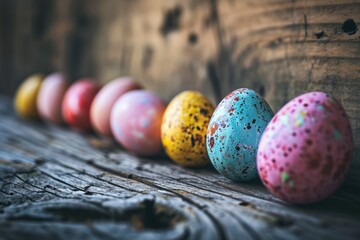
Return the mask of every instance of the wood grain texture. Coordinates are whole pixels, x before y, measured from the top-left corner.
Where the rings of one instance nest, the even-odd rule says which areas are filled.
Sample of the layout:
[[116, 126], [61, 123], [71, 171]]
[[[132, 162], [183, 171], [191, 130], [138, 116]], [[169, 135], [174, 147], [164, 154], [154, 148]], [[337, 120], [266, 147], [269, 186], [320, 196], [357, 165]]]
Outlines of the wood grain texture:
[[321, 203], [304, 206], [289, 205], [270, 195], [258, 180], [247, 183], [235, 183], [223, 177], [212, 168], [196, 169], [186, 169], [174, 164], [164, 156], [152, 158], [139, 158], [123, 150], [111, 140], [100, 138], [92, 134], [80, 134], [63, 127], [49, 125], [39, 122], [27, 122], [17, 118], [13, 112], [9, 98], [0, 98], [0, 239], [160, 239], [339, 239], [357, 239], [360, 233], [360, 186], [358, 181], [355, 186], [345, 185], [332, 196]]
[[[218, 75], [225, 76], [224, 81], [229, 82], [230, 89], [242, 86], [251, 88], [261, 93], [275, 111], [282, 107], [289, 100], [303, 93], [310, 91], [327, 91], [341, 102], [350, 118], [355, 142], [355, 151], [353, 155], [353, 166], [352, 171], [360, 166], [360, 130], [359, 126], [360, 116], [360, 98], [358, 93], [360, 89], [358, 78], [360, 71], [360, 33], [348, 30], [357, 28], [357, 26], [348, 26], [347, 21], [352, 18], [357, 23], [360, 18], [360, 1], [214, 1], [213, 4], [218, 13], [218, 33], [221, 44], [218, 51], [218, 62], [228, 62], [224, 66], [217, 64]], [[348, 182], [357, 181], [353, 179]]]

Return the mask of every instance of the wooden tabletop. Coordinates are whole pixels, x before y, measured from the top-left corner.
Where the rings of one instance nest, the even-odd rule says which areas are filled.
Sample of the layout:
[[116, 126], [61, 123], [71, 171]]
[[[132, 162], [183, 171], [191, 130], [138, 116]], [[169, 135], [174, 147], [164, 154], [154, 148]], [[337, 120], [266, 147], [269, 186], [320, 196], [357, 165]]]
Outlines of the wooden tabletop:
[[341, 239], [360, 239], [360, 184], [358, 170], [352, 169], [346, 183], [332, 196], [326, 200], [316, 204], [301, 206], [287, 204], [272, 196], [258, 180], [247, 183], [232, 182], [219, 174], [211, 167], [200, 169], [188, 169], [176, 165], [163, 155], [155, 158], [140, 158], [125, 151], [110, 139], [101, 138], [92, 133], [82, 134], [63, 126], [53, 126], [37, 121], [25, 121], [14, 115], [9, 98], [0, 97], [0, 239]]

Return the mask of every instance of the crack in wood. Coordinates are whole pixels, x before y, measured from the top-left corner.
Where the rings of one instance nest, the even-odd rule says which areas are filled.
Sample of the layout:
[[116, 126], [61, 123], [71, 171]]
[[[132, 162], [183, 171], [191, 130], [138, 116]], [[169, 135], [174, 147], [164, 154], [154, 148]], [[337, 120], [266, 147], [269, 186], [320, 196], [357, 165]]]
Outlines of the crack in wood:
[[59, 198], [65, 198], [53, 192], [49, 191], [46, 190], [46, 186], [43, 188], [37, 186], [30, 183], [23, 179], [17, 174], [14, 176], [17, 178], [26, 184], [27, 184], [32, 187], [36, 188], [42, 191], [46, 191], [45, 192], [53, 195]]
[[304, 40], [307, 38], [308, 34], [308, 26], [307, 17], [305, 13], [304, 16]]

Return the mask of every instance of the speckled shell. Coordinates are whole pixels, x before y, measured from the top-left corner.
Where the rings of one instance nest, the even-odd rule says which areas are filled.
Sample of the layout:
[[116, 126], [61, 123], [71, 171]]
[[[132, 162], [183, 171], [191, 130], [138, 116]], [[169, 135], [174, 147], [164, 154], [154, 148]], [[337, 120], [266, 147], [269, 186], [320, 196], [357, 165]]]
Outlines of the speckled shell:
[[332, 194], [344, 180], [350, 164], [353, 146], [353, 139], [349, 120], [343, 108], [334, 98], [327, 94], [322, 92], [310, 92], [302, 95], [294, 99], [287, 104], [276, 114], [267, 127], [261, 139], [257, 156], [257, 164], [260, 176], [264, 184], [271, 193], [283, 200], [293, 203], [297, 203], [301, 204], [315, 202], [323, 199]]
[[240, 88], [227, 95], [220, 103], [217, 107], [212, 117], [208, 128], [207, 137], [207, 148], [211, 162], [216, 170], [229, 179], [236, 181], [247, 181], [258, 177], [256, 166], [256, 154], [259, 141], [264, 130], [274, 114], [266, 101], [252, 90], [244, 88]]
[[162, 149], [160, 131], [163, 113], [164, 113], [166, 106], [160, 98], [152, 92], [145, 90], [133, 90], [122, 95], [115, 103], [110, 116], [110, 124], [113, 135], [118, 142], [127, 149], [135, 153], [135, 154], [149, 156], [157, 154]]
[[44, 78], [42, 74], [37, 74], [29, 77], [20, 85], [15, 95], [14, 104], [15, 109], [18, 115], [24, 118], [37, 118], [38, 116], [38, 112], [36, 102], [37, 102], [37, 98], [40, 88]]
[[209, 161], [205, 144], [206, 133], [210, 118], [214, 110], [214, 107], [208, 99], [200, 93], [195, 91], [185, 91], [176, 96], [169, 104], [164, 114], [161, 129], [161, 133], [162, 143], [167, 154], [172, 160], [181, 165], [189, 167], [194, 167], [206, 165]]

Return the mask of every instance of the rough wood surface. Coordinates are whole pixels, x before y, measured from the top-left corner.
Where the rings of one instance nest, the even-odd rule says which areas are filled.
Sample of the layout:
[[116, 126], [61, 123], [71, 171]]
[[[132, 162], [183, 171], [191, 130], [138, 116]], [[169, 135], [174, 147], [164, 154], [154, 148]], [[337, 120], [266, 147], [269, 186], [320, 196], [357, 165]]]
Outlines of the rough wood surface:
[[351, 185], [346, 184], [330, 198], [322, 202], [306, 206], [289, 205], [275, 198], [268, 193], [259, 180], [247, 183], [236, 183], [226, 179], [211, 168], [199, 169], [186, 169], [174, 164], [163, 155], [152, 159], [139, 158], [123, 150], [109, 139], [100, 138], [92, 134], [81, 134], [64, 127], [53, 126], [38, 122], [27, 122], [14, 116], [9, 99], [0, 97], [0, 239], [237, 239], [357, 239], [360, 234], [360, 185], [358, 181]]

